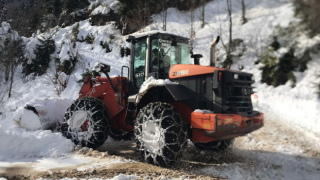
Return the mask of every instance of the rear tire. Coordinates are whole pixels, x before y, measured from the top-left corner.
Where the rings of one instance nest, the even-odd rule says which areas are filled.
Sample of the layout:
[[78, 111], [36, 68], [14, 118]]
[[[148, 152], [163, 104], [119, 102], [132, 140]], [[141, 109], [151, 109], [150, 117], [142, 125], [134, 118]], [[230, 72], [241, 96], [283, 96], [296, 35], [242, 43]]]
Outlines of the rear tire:
[[135, 130], [134, 130], [137, 148], [140, 152], [142, 157], [147, 163], [154, 164], [159, 166], [166, 167], [172, 165], [180, 156], [184, 148], [187, 144], [187, 130], [186, 125], [183, 121], [178, 111], [174, 109], [174, 107], [169, 104], [160, 102], [150, 103], [146, 106], [141, 109], [137, 116], [135, 123]]
[[122, 130], [118, 130], [111, 127], [110, 126], [109, 135], [110, 137], [116, 141], [129, 141], [133, 140], [134, 134], [133, 132], [127, 132]]
[[194, 143], [194, 146], [198, 148], [199, 149], [204, 150], [208, 150], [217, 152], [221, 152], [226, 150], [233, 144], [234, 140], [235, 139], [226, 139], [228, 140], [223, 140], [213, 141], [206, 143]]
[[64, 121], [61, 127], [61, 131], [64, 136], [72, 141], [74, 144], [95, 149], [104, 143], [108, 136], [109, 128], [110, 128], [109, 121], [109, 115], [107, 110], [105, 106], [101, 100], [91, 97], [83, 97], [73, 102], [71, 106], [67, 110], [65, 114]]

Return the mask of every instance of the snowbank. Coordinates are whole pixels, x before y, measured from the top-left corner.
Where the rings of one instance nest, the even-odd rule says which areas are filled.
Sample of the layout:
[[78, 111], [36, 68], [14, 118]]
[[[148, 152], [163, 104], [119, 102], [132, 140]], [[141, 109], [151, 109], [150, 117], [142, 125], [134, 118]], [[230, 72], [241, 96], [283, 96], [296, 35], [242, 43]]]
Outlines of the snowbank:
[[41, 123], [38, 115], [33, 112], [33, 111], [25, 109], [25, 108], [20, 107], [17, 111], [18, 111], [13, 118], [13, 119], [16, 123], [20, 125], [20, 127], [24, 128], [27, 130], [33, 131], [41, 129]]
[[11, 125], [7, 126], [0, 125], [0, 135], [1, 139], [0, 148], [0, 161], [2, 161], [14, 158], [14, 159], [18, 158], [41, 157], [45, 156], [53, 157], [68, 153], [70, 151], [73, 149], [73, 143], [62, 136], [61, 133], [53, 133], [48, 130], [44, 131], [40, 130], [32, 132]]
[[[41, 157], [45, 156], [53, 157], [65, 154], [73, 149], [74, 145], [71, 141], [62, 136], [60, 132], [53, 132], [49, 130], [38, 130], [41, 129], [46, 129], [50, 128], [54, 129], [58, 121], [63, 121], [64, 113], [68, 106], [71, 104], [72, 100], [68, 99], [59, 99], [55, 98], [47, 99], [36, 99], [27, 103], [29, 105], [33, 106], [37, 109], [39, 116], [29, 110], [24, 109], [25, 104], [19, 108], [13, 113], [5, 112], [7, 117], [0, 121], [0, 135], [1, 139], [0, 148], [0, 159], [1, 161], [13, 158]], [[16, 125], [13, 119], [19, 121], [20, 125]]]

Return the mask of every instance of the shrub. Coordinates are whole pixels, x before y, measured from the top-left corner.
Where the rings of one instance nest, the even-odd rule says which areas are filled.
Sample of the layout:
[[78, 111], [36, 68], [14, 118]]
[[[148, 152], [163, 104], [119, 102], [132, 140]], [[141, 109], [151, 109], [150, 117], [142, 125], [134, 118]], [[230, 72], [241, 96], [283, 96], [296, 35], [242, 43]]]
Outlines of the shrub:
[[108, 46], [110, 45], [106, 42], [100, 41], [100, 46], [101, 44], [102, 48], [106, 50], [106, 53], [109, 53], [113, 50]]
[[307, 63], [312, 59], [310, 55], [310, 51], [311, 51], [310, 49], [306, 49], [303, 54], [301, 58], [296, 59], [295, 66], [297, 67], [297, 71], [304, 72], [307, 68]]
[[76, 82], [80, 84], [81, 83], [83, 83], [86, 77], [89, 76], [93, 77], [100, 76], [100, 73], [94, 70], [92, 70], [86, 69], [86, 72], [85, 72], [81, 74], [82, 78]]
[[74, 39], [78, 39], [77, 38], [79, 31], [79, 26], [80, 26], [78, 22], [72, 29], [72, 33], [74, 37]]
[[128, 56], [130, 56], [131, 52], [130, 48], [126, 47], [127, 48], [121, 47], [120, 50], [121, 57]]
[[114, 40], [115, 39], [115, 35], [113, 34], [109, 34], [109, 37], [110, 41]]
[[95, 38], [92, 33], [89, 33], [86, 37], [85, 39], [86, 43], [91, 44], [93, 44], [95, 39]]
[[[74, 56], [69, 55], [69, 60], [64, 60], [60, 65], [60, 62], [58, 66], [57, 68], [57, 72], [63, 72], [67, 75], [71, 75], [71, 74], [73, 71], [77, 61], [77, 57], [72, 57]], [[58, 58], [59, 63], [60, 61]]]
[[289, 79], [293, 82], [292, 87], [294, 87], [296, 83], [296, 78], [293, 73], [295, 69], [297, 69], [301, 64], [297, 58], [295, 56], [295, 49], [292, 47], [281, 57], [278, 59], [274, 54], [274, 50], [271, 46], [269, 49], [264, 52], [261, 56], [260, 60], [259, 60], [264, 66], [260, 68], [262, 71], [262, 76], [261, 81], [262, 83], [266, 83], [269, 85], [277, 86], [285, 84]]
[[273, 37], [273, 41], [270, 46], [275, 50], [273, 51], [277, 51], [281, 46], [279, 42], [278, 43], [278, 38], [279, 37], [275, 36]]
[[222, 64], [222, 68], [230, 68], [231, 64], [232, 66], [233, 60], [232, 61], [233, 56], [231, 54], [227, 54], [226, 59], [222, 62], [221, 66]]
[[269, 85], [271, 85], [273, 81], [274, 77], [274, 72], [276, 68], [277, 64], [277, 59], [273, 52], [274, 52], [274, 50], [273, 48], [269, 48], [264, 52], [263, 52], [260, 59], [258, 61], [265, 65], [261, 68], [260, 68], [262, 71], [262, 76], [261, 81], [262, 83], [266, 83]]

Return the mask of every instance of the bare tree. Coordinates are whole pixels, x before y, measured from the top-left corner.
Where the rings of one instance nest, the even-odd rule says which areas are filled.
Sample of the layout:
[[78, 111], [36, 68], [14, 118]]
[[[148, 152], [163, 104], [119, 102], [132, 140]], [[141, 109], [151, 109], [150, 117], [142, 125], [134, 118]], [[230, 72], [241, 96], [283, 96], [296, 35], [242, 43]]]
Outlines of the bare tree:
[[195, 32], [195, 0], [191, 0], [189, 1], [190, 5], [189, 3], [190, 7], [190, 29], [189, 33], [190, 43], [190, 47], [191, 47], [190, 51], [192, 54], [193, 48], [193, 44], [195, 40], [196, 33]]
[[20, 38], [16, 37], [16, 33], [9, 33], [7, 37], [4, 48], [2, 50], [2, 54], [1, 63], [2, 65], [5, 69], [5, 82], [6, 84], [10, 80], [9, 90], [8, 95], [10, 99], [11, 95], [13, 83], [14, 74], [18, 64], [21, 62], [23, 55], [23, 50], [24, 48], [22, 44], [22, 40]]
[[201, 2], [202, 6], [200, 12], [201, 10], [201, 19], [200, 17], [201, 23], [201, 28], [204, 28], [205, 24], [205, 8], [206, 0], [201, 0]]
[[229, 18], [229, 45], [228, 52], [226, 53], [231, 54], [232, 50], [231, 46], [232, 48], [232, 4], [231, 0], [227, 0], [227, 6]]
[[163, 30], [166, 31], [167, 21], [167, 0], [163, 0], [163, 9], [162, 16], [163, 26]]
[[49, 68], [50, 71], [45, 74], [48, 78], [52, 84], [54, 88], [56, 93], [57, 93], [58, 97], [60, 97], [62, 93], [67, 86], [68, 83], [71, 76], [72, 75], [67, 75], [66, 73], [59, 71], [60, 61], [55, 61], [54, 66], [54, 68]]
[[242, 12], [242, 16], [241, 21], [242, 19], [242, 24], [244, 24], [248, 22], [248, 21], [245, 15], [246, 15], [246, 7], [245, 0], [241, 0]]
[[[226, 52], [226, 59], [221, 63], [222, 67], [226, 68], [230, 68], [230, 67], [232, 64], [233, 63], [232, 58], [233, 45], [232, 40], [232, 7], [231, 0], [227, 0], [227, 7], [229, 18], [229, 43], [227, 46], [224, 42], [222, 37], [221, 40], [221, 42]], [[221, 21], [220, 24], [220, 35], [222, 32]], [[220, 20], [220, 17], [219, 18]]]

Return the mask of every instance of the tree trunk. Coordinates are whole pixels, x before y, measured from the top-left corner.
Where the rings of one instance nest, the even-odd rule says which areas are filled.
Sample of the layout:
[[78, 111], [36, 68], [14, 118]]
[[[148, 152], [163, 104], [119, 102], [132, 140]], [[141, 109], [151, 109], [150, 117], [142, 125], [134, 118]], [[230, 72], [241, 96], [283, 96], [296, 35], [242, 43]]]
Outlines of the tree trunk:
[[202, 23], [201, 24], [201, 28], [204, 28], [205, 24], [205, 4], [206, 4], [205, 0], [202, 0], [202, 4], [203, 2], [202, 6], [201, 19]]
[[166, 27], [167, 17], [167, 0], [164, 0], [163, 3], [163, 30], [166, 31]]
[[195, 29], [194, 27], [195, 15], [194, 11], [195, 7], [195, 0], [190, 0], [191, 6], [190, 5], [191, 9], [190, 7], [191, 12], [190, 17], [190, 47], [191, 47], [190, 52], [192, 55], [193, 51], [193, 43], [195, 39]]
[[5, 57], [5, 82], [7, 83], [9, 79], [10, 69], [10, 62], [9, 64], [8, 59], [9, 58]]
[[232, 7], [231, 0], [227, 0], [228, 11], [229, 17], [229, 43], [228, 54], [230, 55], [232, 51]]
[[9, 95], [9, 99], [11, 96], [12, 89], [13, 83], [14, 69], [14, 60], [12, 60], [10, 64], [11, 64], [11, 76], [10, 80]]
[[247, 18], [245, 16], [246, 12], [246, 8], [244, 0], [241, 0], [242, 8], [242, 24], [244, 24], [248, 22]]

